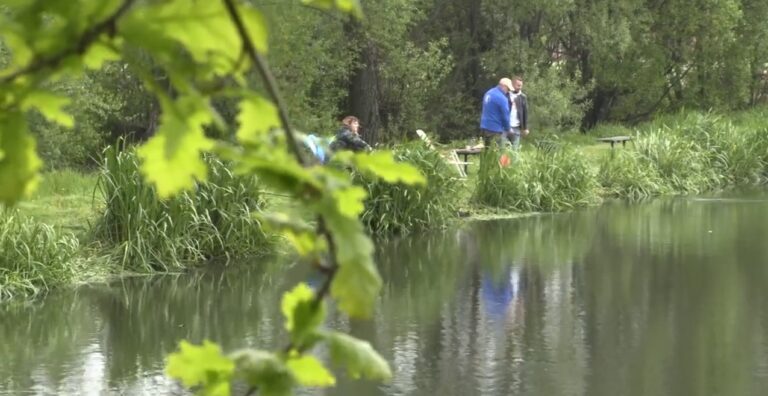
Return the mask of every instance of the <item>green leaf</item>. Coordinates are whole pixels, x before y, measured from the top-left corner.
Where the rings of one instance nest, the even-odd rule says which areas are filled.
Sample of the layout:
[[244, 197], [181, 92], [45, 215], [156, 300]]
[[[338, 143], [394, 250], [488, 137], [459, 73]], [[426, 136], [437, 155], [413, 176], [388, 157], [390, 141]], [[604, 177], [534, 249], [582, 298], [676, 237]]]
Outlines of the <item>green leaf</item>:
[[268, 51], [268, 33], [265, 20], [259, 11], [251, 7], [245, 5], [240, 8], [242, 18], [247, 31], [254, 46], [258, 52], [266, 54]]
[[372, 259], [373, 245], [359, 221], [341, 214], [333, 203], [325, 204], [335, 206], [319, 211], [324, 213], [327, 227], [331, 231], [335, 243], [338, 247], [337, 252], [338, 269], [331, 286], [331, 294], [338, 302], [339, 308], [352, 317], [365, 318], [370, 317], [376, 299], [382, 283]]
[[340, 11], [348, 13], [358, 18], [362, 18], [363, 16], [362, 8], [360, 4], [359, 0], [302, 0], [303, 4], [308, 6], [326, 10], [337, 9]]
[[42, 164], [36, 153], [35, 142], [28, 130], [28, 126], [24, 115], [18, 111], [13, 113], [0, 113], [0, 202], [10, 206], [20, 198], [29, 196], [35, 189], [40, 179], [39, 172]]
[[327, 251], [327, 245], [323, 239], [313, 232], [295, 232], [292, 230], [286, 230], [282, 233], [285, 237], [301, 257], [317, 257], [321, 253]]
[[291, 193], [303, 197], [320, 196], [323, 186], [313, 175], [310, 171], [301, 166], [292, 155], [286, 151], [285, 147], [279, 146], [275, 147], [266, 147], [262, 150], [248, 150], [247, 156], [241, 157], [236, 169], [238, 173], [254, 172], [264, 184], [277, 190]]
[[33, 91], [23, 98], [21, 105], [22, 110], [26, 111], [33, 108], [36, 109], [47, 118], [52, 121], [60, 124], [68, 128], [72, 128], [75, 122], [71, 116], [62, 109], [70, 103], [70, 99], [47, 91]]
[[166, 371], [166, 375], [181, 381], [185, 387], [191, 387], [202, 386], [204, 395], [219, 396], [230, 395], [230, 384], [235, 366], [234, 362], [222, 354], [219, 346], [209, 341], [204, 341], [202, 346], [195, 346], [184, 340], [179, 344], [179, 351], [169, 355]]
[[327, 250], [327, 244], [315, 231], [315, 229], [305, 222], [298, 220], [296, 215], [290, 216], [285, 213], [261, 213], [255, 216], [260, 222], [265, 230], [269, 231], [282, 233], [295, 249], [299, 255], [306, 258], [311, 256], [317, 258], [319, 254]]
[[[176, 0], [172, 1], [155, 2], [151, 5], [143, 7], [127, 16], [121, 23], [121, 31], [129, 42], [145, 47], [150, 47], [154, 54], [168, 61], [175, 62], [166, 43], [172, 40], [181, 44], [198, 64], [207, 65], [214, 74], [223, 75], [234, 71], [241, 63], [243, 44], [227, 10], [221, 1]], [[249, 7], [242, 7], [238, 5], [238, 9], [256, 49], [265, 53], [267, 49], [267, 31], [265, 22], [258, 11]]]
[[88, 69], [99, 70], [105, 62], [120, 60], [120, 54], [108, 45], [101, 42], [96, 42], [90, 46], [83, 57], [83, 63]]
[[163, 108], [163, 113], [157, 134], [137, 151], [143, 161], [141, 170], [147, 179], [155, 185], [159, 196], [165, 198], [185, 189], [190, 189], [194, 186], [195, 180], [206, 180], [207, 168], [201, 157], [202, 152], [211, 148], [214, 144], [204, 135], [203, 126], [211, 121], [211, 115], [202, 99], [185, 95], [173, 103], [163, 96], [160, 100]]
[[292, 340], [298, 349], [301, 346], [305, 338], [315, 330], [323, 321], [325, 317], [325, 307], [323, 301], [315, 307], [313, 303], [315, 294], [311, 288], [305, 283], [299, 283], [292, 291], [284, 293], [281, 304], [281, 310], [286, 319], [285, 328], [290, 332]]
[[357, 168], [361, 171], [378, 177], [389, 183], [401, 182], [407, 184], [414, 185], [419, 184], [423, 185], [426, 184], [426, 179], [417, 168], [409, 164], [395, 161], [391, 152], [385, 151], [379, 151], [371, 153], [362, 153], [354, 155], [353, 162]]
[[257, 387], [261, 396], [286, 396], [290, 395], [295, 382], [291, 372], [282, 360], [272, 353], [256, 350], [242, 350], [232, 354], [231, 357], [235, 362], [237, 366], [237, 375], [244, 380], [251, 386]]
[[336, 381], [334, 376], [330, 373], [316, 357], [309, 355], [301, 355], [303, 356], [289, 358], [286, 363], [288, 368], [296, 379], [299, 384], [310, 387], [326, 387], [335, 385]]
[[237, 119], [240, 125], [236, 135], [238, 139], [241, 143], [249, 143], [253, 144], [260, 143], [263, 138], [263, 135], [271, 129], [279, 127], [280, 123], [277, 107], [269, 101], [257, 95], [250, 95], [242, 99], [240, 106], [240, 112]]
[[346, 188], [337, 190], [333, 192], [333, 196], [337, 203], [338, 207], [339, 213], [345, 216], [353, 219], [357, 219], [357, 217], [364, 209], [364, 201], [367, 196], [366, 190], [358, 186], [353, 186]]
[[392, 375], [389, 365], [372, 347], [368, 342], [360, 340], [342, 333], [331, 332], [326, 334], [326, 339], [329, 345], [331, 359], [334, 364], [346, 368], [350, 376], [356, 379], [361, 377], [373, 380], [389, 380]]
[[147, 26], [154, 26], [159, 28], [163, 34], [183, 44], [197, 62], [208, 62], [214, 53], [225, 56], [234, 62], [238, 57], [241, 47], [239, 38], [232, 22], [222, 2], [215, 1], [176, 0], [165, 2], [156, 2], [154, 6], [145, 7], [141, 12], [137, 12], [125, 21], [126, 29], [134, 27], [130, 24], [137, 23]]

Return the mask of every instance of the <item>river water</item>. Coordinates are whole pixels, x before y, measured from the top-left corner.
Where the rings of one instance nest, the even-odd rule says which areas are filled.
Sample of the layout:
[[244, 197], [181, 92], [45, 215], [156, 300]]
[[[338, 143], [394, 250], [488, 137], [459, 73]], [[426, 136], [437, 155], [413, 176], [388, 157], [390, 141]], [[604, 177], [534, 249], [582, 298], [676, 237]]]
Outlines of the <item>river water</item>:
[[[742, 192], [713, 196], [664, 199], [642, 204], [612, 203], [584, 211], [501, 221], [475, 222], [457, 229], [380, 244], [376, 257], [385, 283], [373, 321], [351, 321], [332, 309], [326, 325], [371, 341], [391, 364], [395, 378], [386, 385], [341, 378], [336, 389], [305, 391], [301, 394], [346, 395], [768, 395], [768, 192]], [[59, 291], [35, 302], [0, 306], [0, 395], [145, 395], [183, 394], [178, 386], [163, 376], [163, 360], [180, 339], [217, 341], [228, 351], [244, 346], [274, 348], [286, 344], [279, 309], [279, 295], [300, 280], [315, 284], [320, 280], [295, 263], [270, 260], [241, 263], [237, 268], [186, 275], [127, 279], [107, 285], [89, 285], [73, 291]]]

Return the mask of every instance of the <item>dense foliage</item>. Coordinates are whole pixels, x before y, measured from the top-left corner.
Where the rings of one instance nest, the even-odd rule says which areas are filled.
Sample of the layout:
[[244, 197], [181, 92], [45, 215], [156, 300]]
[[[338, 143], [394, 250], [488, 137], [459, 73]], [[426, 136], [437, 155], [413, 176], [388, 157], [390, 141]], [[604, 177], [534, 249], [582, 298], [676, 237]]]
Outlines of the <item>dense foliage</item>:
[[[768, 101], [768, 4], [761, 0], [708, 0], [694, 7], [686, 0], [670, 0], [659, 4], [638, 0], [519, 1], [497, 0], [360, 0], [364, 9], [374, 16], [361, 22], [298, 6], [299, 0], [250, 0], [263, 11], [263, 20], [273, 34], [265, 38], [277, 82], [284, 92], [286, 105], [297, 127], [308, 132], [331, 134], [342, 115], [354, 114], [362, 119], [364, 137], [371, 143], [397, 140], [417, 128], [435, 130], [442, 139], [464, 139], [476, 133], [481, 94], [502, 76], [521, 75], [525, 80], [534, 131], [592, 126], [607, 122], [635, 122], [678, 109], [712, 109], [723, 112]], [[72, 98], [68, 108], [75, 120], [69, 127], [53, 124], [38, 115], [29, 115], [29, 123], [48, 167], [89, 165], [102, 147], [120, 136], [143, 140], [153, 135], [160, 124], [160, 105], [152, 89], [175, 95], [174, 79], [150, 51], [128, 44], [124, 48], [130, 59], [105, 65], [78, 77], [71, 76], [49, 83], [52, 90]], [[216, 98], [212, 103], [224, 120], [233, 121], [238, 111], [236, 99]], [[9, 36], [0, 41], [0, 69], [10, 64], [16, 40]], [[255, 87], [264, 86], [252, 72], [245, 75]], [[155, 85], [151, 90], [141, 81], [149, 77]], [[206, 134], [220, 135], [216, 128], [206, 128]]]

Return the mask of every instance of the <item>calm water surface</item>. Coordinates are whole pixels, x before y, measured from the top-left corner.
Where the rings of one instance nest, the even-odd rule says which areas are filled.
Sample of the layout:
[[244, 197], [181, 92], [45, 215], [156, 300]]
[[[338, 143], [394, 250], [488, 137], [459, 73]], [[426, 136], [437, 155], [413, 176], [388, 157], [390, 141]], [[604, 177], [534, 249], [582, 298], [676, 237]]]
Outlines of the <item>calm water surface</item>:
[[[336, 389], [303, 393], [336, 395], [768, 395], [768, 192], [663, 200], [637, 205], [614, 203], [578, 213], [539, 216], [521, 220], [475, 223], [449, 232], [391, 242], [379, 247], [378, 262], [386, 283], [372, 322], [351, 321], [337, 313], [331, 313], [327, 325], [369, 340], [391, 362], [395, 379], [388, 385], [343, 380]], [[301, 279], [315, 285], [321, 280], [290, 263], [252, 261], [243, 269], [146, 279], [129, 279], [109, 285], [93, 285], [70, 292], [58, 292], [34, 303], [0, 306], [0, 394], [21, 395], [184, 394], [162, 374], [163, 360], [181, 338], [218, 341], [228, 350], [243, 346], [270, 348], [285, 344], [279, 310], [279, 294]]]

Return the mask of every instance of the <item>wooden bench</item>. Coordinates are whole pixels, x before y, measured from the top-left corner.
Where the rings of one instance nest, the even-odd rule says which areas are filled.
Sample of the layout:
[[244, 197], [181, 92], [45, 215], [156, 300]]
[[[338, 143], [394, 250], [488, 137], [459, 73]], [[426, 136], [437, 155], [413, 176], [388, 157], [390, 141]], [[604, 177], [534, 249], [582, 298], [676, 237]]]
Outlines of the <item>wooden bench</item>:
[[[457, 154], [457, 150], [451, 150], [443, 155], [446, 162], [447, 163], [455, 166], [457, 171], [462, 178], [466, 178], [468, 174], [466, 174], [468, 162], [466, 162], [466, 156], [464, 161], [460, 161]], [[419, 129], [416, 132], [419, 138], [425, 142], [429, 148], [433, 150], [438, 151], [434, 145], [423, 130]], [[462, 164], [464, 168], [462, 170]]]
[[462, 155], [464, 158], [463, 164], [464, 166], [464, 174], [466, 175], [469, 162], [468, 161], [468, 157], [471, 155], [477, 155], [483, 152], [483, 148], [465, 148], [463, 149], [457, 149], [453, 151], [458, 155]]
[[614, 137], [609, 137], [597, 138], [597, 141], [601, 142], [610, 143], [611, 147], [611, 149], [613, 149], [615, 144], [621, 142], [623, 147], [624, 147], [627, 141], [632, 140], [632, 136], [612, 136]]

